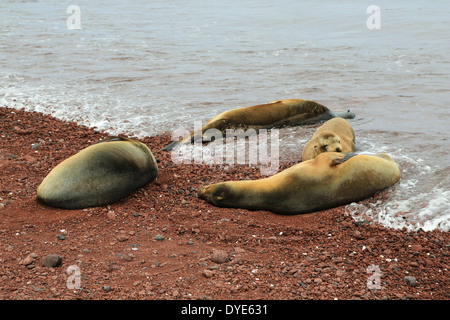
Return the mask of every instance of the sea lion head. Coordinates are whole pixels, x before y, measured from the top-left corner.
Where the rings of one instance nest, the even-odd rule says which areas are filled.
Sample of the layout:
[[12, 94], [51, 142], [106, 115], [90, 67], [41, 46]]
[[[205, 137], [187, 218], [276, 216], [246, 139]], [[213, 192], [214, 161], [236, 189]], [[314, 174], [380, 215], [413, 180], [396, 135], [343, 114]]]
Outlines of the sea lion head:
[[331, 132], [323, 132], [318, 135], [314, 149], [315, 156], [316, 156], [321, 153], [326, 152], [342, 152], [342, 145], [341, 145], [339, 136]]
[[205, 187], [198, 191], [198, 197], [216, 206], [221, 206], [226, 203], [228, 204], [233, 201], [234, 198], [232, 190], [229, 185], [225, 181], [220, 183], [213, 184]]

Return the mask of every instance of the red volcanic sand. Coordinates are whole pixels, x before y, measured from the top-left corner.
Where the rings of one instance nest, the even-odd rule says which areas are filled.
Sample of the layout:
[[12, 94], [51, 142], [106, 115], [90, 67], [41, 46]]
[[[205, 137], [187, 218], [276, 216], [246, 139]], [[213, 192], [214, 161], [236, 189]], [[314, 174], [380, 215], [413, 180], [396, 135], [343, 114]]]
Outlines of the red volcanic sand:
[[[449, 270], [449, 233], [436, 230], [431, 232], [390, 229], [369, 221], [355, 222], [342, 207], [303, 215], [283, 216], [264, 211], [217, 208], [198, 198], [196, 193], [202, 186], [219, 181], [260, 178], [259, 169], [243, 165], [229, 168], [190, 164], [177, 165], [172, 162], [169, 152], [159, 151], [171, 140], [168, 133], [142, 139], [158, 159], [160, 173], [156, 180], [116, 203], [107, 206], [78, 210], [66, 210], [49, 207], [36, 201], [36, 188], [51, 169], [63, 160], [107, 135], [74, 123], [64, 122], [47, 115], [1, 107], [0, 112], [1, 141], [0, 146], [0, 299], [183, 299], [264, 299], [268, 300], [321, 299], [394, 299], [450, 299]], [[43, 257], [54, 253], [62, 257], [61, 266], [47, 267], [42, 265]], [[79, 288], [67, 272], [69, 266], [78, 266]], [[375, 201], [387, 196], [385, 190], [365, 201]], [[368, 280], [379, 276], [381, 283], [368, 285]], [[290, 167], [293, 163], [282, 163], [280, 170]]]

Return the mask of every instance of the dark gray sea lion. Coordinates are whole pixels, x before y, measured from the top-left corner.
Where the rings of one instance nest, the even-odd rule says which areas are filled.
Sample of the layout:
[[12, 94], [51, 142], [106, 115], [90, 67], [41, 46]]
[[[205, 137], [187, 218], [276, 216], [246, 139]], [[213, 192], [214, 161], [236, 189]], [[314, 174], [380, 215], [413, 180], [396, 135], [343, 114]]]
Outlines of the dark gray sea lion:
[[145, 144], [128, 138], [114, 138], [91, 145], [57, 165], [45, 178], [37, 189], [37, 199], [50, 206], [68, 209], [79, 209], [89, 207], [106, 205], [115, 202], [156, 178], [158, 171], [157, 163], [152, 153]]
[[227, 207], [254, 210], [265, 210], [281, 214], [301, 214], [330, 208], [366, 199], [379, 191], [395, 184], [400, 178], [400, 170], [394, 161], [386, 154], [377, 154], [373, 155], [329, 152], [319, 154], [315, 159], [299, 163], [273, 176], [257, 180], [221, 182], [207, 186], [198, 192], [199, 197], [218, 207]]
[[227, 129], [244, 129], [242, 130], [252, 129], [256, 130], [287, 126], [296, 126], [330, 119], [336, 117], [340, 117], [350, 119], [355, 117], [354, 113], [349, 110], [341, 112], [333, 112], [328, 108], [316, 102], [302, 99], [287, 99], [285, 100], [278, 100], [265, 104], [235, 109], [223, 112], [208, 121], [206, 125], [202, 127], [201, 132], [195, 132], [177, 141], [175, 141], [166, 146], [163, 150], [169, 151], [180, 144], [191, 143], [198, 139], [209, 142], [210, 140], [204, 136], [205, 132], [210, 129], [215, 129], [220, 130], [224, 136]]

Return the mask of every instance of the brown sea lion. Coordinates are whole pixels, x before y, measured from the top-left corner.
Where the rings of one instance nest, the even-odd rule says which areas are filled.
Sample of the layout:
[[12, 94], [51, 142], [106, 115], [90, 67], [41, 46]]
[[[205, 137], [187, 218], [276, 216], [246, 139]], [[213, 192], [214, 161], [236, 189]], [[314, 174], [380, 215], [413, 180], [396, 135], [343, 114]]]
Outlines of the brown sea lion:
[[179, 144], [189, 144], [199, 139], [205, 142], [209, 142], [210, 138], [204, 133], [208, 130], [213, 129], [219, 130], [224, 136], [227, 129], [244, 129], [242, 130], [252, 129], [256, 130], [287, 126], [296, 126], [330, 119], [335, 117], [350, 118], [355, 118], [354, 113], [349, 110], [341, 112], [334, 112], [319, 103], [312, 101], [300, 99], [286, 99], [284, 100], [278, 100], [265, 104], [235, 109], [221, 113], [210, 120], [202, 127], [200, 131], [193, 133], [177, 141], [175, 141], [166, 146], [163, 150], [169, 151]]
[[117, 201], [138, 188], [155, 179], [158, 172], [157, 163], [152, 153], [145, 144], [131, 139], [114, 137], [92, 145], [80, 151], [57, 165], [44, 179], [37, 190], [37, 199], [50, 206], [68, 209], [79, 209], [89, 207], [106, 205]]
[[355, 140], [355, 135], [353, 129], [348, 121], [340, 117], [336, 117], [325, 122], [317, 129], [313, 136], [305, 145], [302, 154], [302, 161], [313, 159], [322, 152], [341, 152], [348, 153], [356, 151]]
[[218, 207], [228, 207], [255, 210], [265, 210], [281, 214], [301, 214], [330, 208], [365, 199], [371, 196], [377, 192], [394, 184], [400, 179], [400, 170], [394, 161], [386, 154], [367, 155], [363, 154], [327, 152], [319, 154], [315, 159], [299, 163], [273, 176], [257, 180], [221, 182], [207, 186], [198, 192], [199, 197]]

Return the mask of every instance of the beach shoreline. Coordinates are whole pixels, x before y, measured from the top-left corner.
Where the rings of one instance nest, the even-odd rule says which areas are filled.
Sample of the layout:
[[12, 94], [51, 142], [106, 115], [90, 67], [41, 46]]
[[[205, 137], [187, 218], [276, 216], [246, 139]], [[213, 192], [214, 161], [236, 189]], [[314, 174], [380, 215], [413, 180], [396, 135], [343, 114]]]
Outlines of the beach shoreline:
[[[196, 193], [202, 186], [219, 181], [261, 178], [260, 169], [250, 166], [211, 167], [204, 164], [174, 164], [169, 153], [160, 150], [171, 141], [169, 132], [139, 139], [148, 146], [158, 160], [159, 174], [155, 180], [114, 204], [80, 210], [66, 210], [49, 207], [36, 201], [36, 188], [54, 166], [71, 155], [109, 135], [75, 123], [62, 121], [41, 113], [0, 107], [0, 181], [0, 299], [7, 300], [92, 300], [205, 300], [344, 300], [351, 299], [374, 300], [449, 300], [450, 294], [449, 265], [450, 237], [448, 232], [398, 229], [390, 229], [371, 221], [356, 221], [345, 211], [344, 206], [303, 215], [285, 216], [263, 211], [217, 208], [198, 198]], [[44, 256], [58, 254], [62, 259], [61, 265], [52, 267], [42, 266]], [[67, 273], [70, 266], [76, 266], [80, 282], [67, 283], [73, 273]], [[384, 200], [387, 189], [364, 201]], [[280, 171], [296, 162], [280, 162]], [[368, 283], [373, 279], [380, 282]]]

